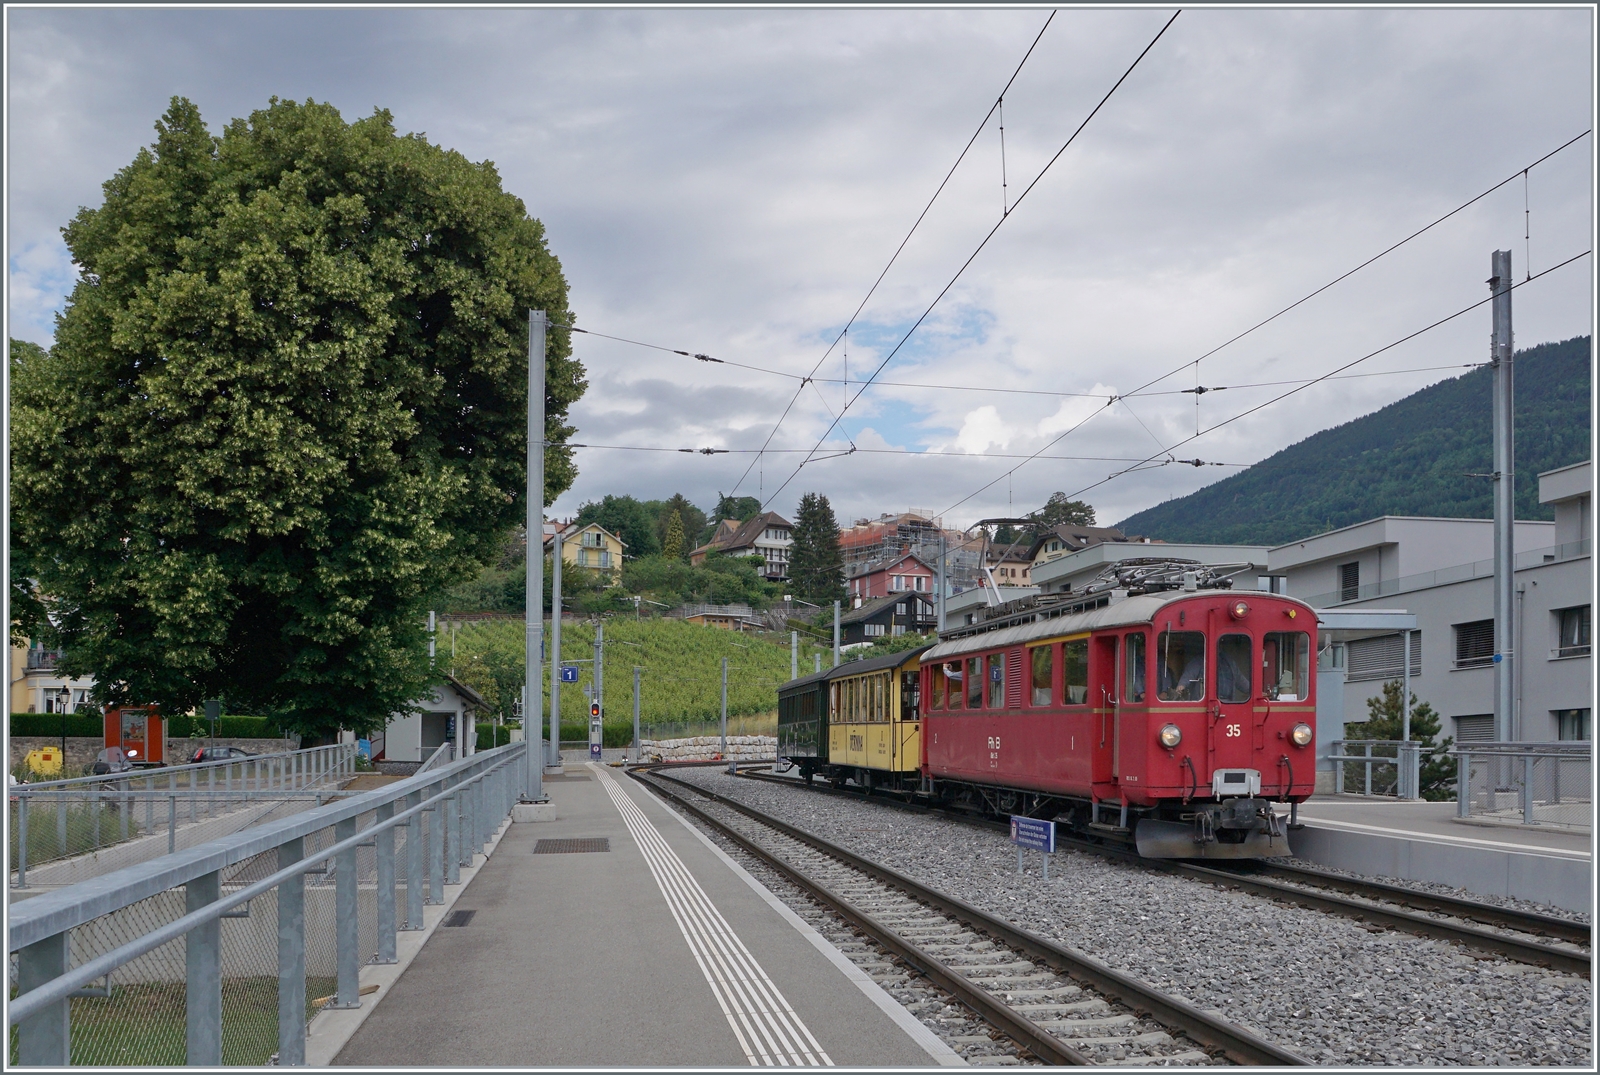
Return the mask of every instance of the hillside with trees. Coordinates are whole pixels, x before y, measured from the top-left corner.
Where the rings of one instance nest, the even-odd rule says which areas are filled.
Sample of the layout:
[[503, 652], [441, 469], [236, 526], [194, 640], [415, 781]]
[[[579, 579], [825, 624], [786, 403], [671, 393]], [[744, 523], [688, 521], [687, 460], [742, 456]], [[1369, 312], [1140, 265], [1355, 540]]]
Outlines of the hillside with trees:
[[[1492, 518], [1492, 482], [1478, 475], [1492, 470], [1491, 370], [1482, 366], [1462, 376], [1434, 384], [1369, 415], [1313, 435], [1222, 481], [1133, 515], [1117, 524], [1125, 532], [1173, 541], [1277, 545], [1386, 514], [1462, 518]], [[1579, 337], [1518, 351], [1515, 361], [1516, 518], [1549, 521], [1552, 512], [1538, 503], [1537, 474], [1590, 457], [1590, 337]]]

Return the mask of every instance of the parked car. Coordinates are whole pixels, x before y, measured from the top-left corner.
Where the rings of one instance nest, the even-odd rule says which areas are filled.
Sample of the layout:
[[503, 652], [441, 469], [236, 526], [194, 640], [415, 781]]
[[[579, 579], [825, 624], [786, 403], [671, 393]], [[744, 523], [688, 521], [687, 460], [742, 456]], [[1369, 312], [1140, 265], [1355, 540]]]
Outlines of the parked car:
[[97, 756], [96, 760], [86, 767], [84, 771], [85, 775], [101, 775], [116, 774], [130, 771], [135, 767], [120, 747], [103, 748]]
[[197, 748], [190, 760], [191, 763], [211, 762], [253, 757], [258, 755], [254, 752], [231, 746], [221, 746], [217, 747], [205, 747]]

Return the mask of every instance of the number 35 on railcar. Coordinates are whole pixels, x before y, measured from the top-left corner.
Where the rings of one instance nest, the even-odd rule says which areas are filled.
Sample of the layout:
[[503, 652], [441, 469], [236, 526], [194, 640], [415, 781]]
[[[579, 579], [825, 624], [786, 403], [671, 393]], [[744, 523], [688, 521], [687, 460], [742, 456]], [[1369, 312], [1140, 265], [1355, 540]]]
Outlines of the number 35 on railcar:
[[1299, 803], [1314, 791], [1315, 611], [1286, 595], [1195, 589], [1133, 595], [1109, 594], [1087, 601], [1042, 603], [946, 633], [939, 644], [921, 654], [923, 767], [927, 788], [944, 801], [988, 812], [1051, 816], [1079, 832], [1135, 842], [1142, 855], [1159, 858], [1256, 858], [1289, 855], [1285, 827], [1272, 803]]

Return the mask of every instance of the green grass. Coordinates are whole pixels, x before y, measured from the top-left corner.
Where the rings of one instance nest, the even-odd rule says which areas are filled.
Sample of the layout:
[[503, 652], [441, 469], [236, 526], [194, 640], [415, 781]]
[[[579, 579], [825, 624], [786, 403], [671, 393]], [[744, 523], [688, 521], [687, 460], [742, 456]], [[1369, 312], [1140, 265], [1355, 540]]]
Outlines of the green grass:
[[[182, 1066], [186, 1064], [186, 997], [183, 983], [145, 983], [123, 986], [114, 985], [111, 998], [74, 998], [70, 1003], [70, 1063], [75, 1066]], [[277, 977], [246, 978], [225, 978], [222, 984], [222, 1052], [224, 1065], [262, 1066], [278, 1050]], [[306, 984], [307, 1014], [312, 1015], [311, 1001], [336, 991], [336, 978], [308, 976]], [[19, 1063], [17, 1028], [10, 1029], [10, 1062]]]
[[[100, 824], [97, 844], [95, 832], [96, 807], [87, 803], [70, 803], [66, 805], [67, 825], [65, 846], [61, 844], [56, 803], [37, 802], [30, 807], [28, 813], [28, 866], [32, 866], [114, 845], [123, 842], [118, 807], [104, 803], [98, 807]], [[20, 803], [13, 802], [9, 809], [8, 867], [15, 870], [20, 846]], [[133, 839], [144, 832], [138, 822], [139, 810], [130, 809], [128, 839]]]

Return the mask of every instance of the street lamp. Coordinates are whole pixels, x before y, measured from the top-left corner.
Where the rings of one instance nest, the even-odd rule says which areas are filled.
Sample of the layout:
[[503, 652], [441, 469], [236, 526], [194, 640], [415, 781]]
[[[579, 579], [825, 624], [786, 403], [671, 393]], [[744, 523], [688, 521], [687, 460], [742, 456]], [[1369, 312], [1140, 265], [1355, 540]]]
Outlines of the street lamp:
[[61, 715], [61, 754], [62, 776], [66, 776], [67, 724], [66, 717], [71, 696], [70, 687], [63, 686], [58, 689], [57, 696], [58, 709]]

